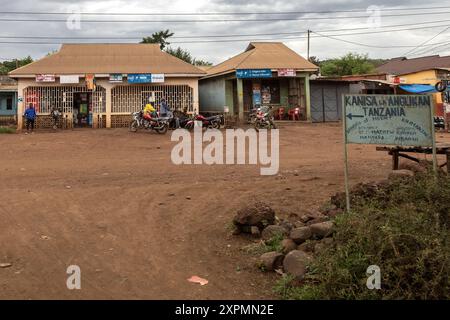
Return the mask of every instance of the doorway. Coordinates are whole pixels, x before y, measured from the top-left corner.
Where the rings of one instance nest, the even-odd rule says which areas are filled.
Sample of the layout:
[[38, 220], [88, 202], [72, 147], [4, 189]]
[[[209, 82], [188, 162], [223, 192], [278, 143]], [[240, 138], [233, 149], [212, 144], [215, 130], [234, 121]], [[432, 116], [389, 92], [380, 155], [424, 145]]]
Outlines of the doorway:
[[74, 127], [79, 128], [88, 127], [92, 127], [92, 92], [75, 92], [73, 98], [73, 115]]

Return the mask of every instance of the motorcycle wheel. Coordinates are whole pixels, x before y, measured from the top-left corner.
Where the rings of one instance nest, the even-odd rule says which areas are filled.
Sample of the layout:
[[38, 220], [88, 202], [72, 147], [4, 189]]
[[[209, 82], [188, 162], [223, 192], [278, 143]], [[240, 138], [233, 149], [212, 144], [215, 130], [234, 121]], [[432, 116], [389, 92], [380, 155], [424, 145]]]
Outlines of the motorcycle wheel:
[[130, 129], [129, 127], [130, 132], [137, 132], [139, 125], [137, 121], [135, 120], [133, 120], [130, 124]]
[[447, 88], [447, 84], [443, 81], [438, 82], [435, 86], [436, 90], [439, 92], [445, 92]]
[[214, 129], [220, 129], [221, 126], [220, 123], [221, 122], [215, 121], [211, 123], [211, 127]]
[[166, 124], [165, 123], [161, 129], [156, 129], [157, 133], [160, 134], [166, 134], [168, 130], [168, 125]]

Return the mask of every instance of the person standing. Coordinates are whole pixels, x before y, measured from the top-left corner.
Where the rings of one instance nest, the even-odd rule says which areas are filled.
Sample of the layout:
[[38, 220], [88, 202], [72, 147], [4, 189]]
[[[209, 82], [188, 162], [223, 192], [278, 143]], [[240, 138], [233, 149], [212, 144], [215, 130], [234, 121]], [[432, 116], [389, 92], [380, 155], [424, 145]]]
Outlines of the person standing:
[[165, 98], [162, 98], [160, 104], [160, 117], [167, 117], [171, 111]]
[[26, 133], [27, 135], [30, 131], [31, 128], [31, 133], [33, 133], [34, 129], [36, 116], [36, 112], [34, 107], [32, 103], [30, 103], [24, 114], [24, 116], [26, 119], [26, 125], [27, 131]]

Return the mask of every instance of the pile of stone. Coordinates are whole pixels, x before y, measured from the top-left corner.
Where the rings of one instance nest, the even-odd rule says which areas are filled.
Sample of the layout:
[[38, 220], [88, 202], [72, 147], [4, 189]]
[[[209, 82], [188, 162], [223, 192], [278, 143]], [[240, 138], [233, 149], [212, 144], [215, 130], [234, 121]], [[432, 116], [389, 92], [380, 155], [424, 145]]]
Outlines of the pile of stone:
[[262, 203], [257, 203], [240, 210], [239, 210], [233, 221], [236, 228], [235, 234], [239, 234], [243, 233], [250, 234], [256, 238], [260, 238], [266, 243], [275, 238], [284, 238], [281, 242], [281, 250], [264, 253], [259, 259], [258, 266], [265, 271], [276, 271], [279, 273], [286, 273], [292, 276], [297, 280], [302, 280], [307, 270], [307, 266], [310, 262], [314, 254], [322, 250], [333, 243], [332, 239], [334, 224], [329, 218], [343, 212], [335, 206], [331, 206], [322, 212], [309, 212], [301, 216], [297, 216], [284, 220], [280, 220], [276, 218], [274, 210], [266, 204]]

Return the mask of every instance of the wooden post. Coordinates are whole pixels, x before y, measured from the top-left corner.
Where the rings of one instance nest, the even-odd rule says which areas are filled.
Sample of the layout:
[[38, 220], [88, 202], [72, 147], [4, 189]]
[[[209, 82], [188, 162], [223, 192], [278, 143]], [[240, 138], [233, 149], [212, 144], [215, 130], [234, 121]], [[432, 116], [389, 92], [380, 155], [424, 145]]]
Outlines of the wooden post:
[[399, 168], [399, 151], [397, 150], [393, 150], [395, 151], [392, 151], [393, 170], [398, 170]]
[[348, 168], [348, 147], [347, 142], [346, 121], [346, 112], [345, 97], [343, 94], [342, 98], [343, 118], [343, 135], [344, 141], [343, 139], [344, 145], [344, 176], [345, 182], [346, 204], [346, 209], [349, 213], [351, 209], [350, 204], [350, 197], [349, 182], [348, 175], [349, 177]]
[[449, 148], [446, 152], [447, 168], [447, 174], [450, 175], [450, 150]]

